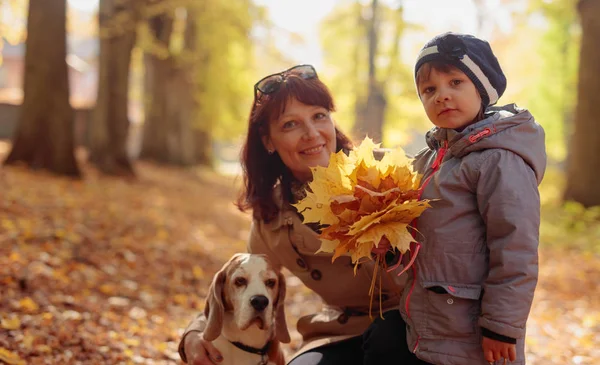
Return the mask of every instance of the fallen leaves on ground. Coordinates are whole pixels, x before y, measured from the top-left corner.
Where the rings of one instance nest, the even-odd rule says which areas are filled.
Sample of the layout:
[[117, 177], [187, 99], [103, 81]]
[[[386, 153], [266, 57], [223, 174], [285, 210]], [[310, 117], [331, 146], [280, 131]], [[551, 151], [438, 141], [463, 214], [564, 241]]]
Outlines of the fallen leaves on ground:
[[[232, 203], [237, 191], [236, 181], [205, 170], [186, 170], [137, 163], [139, 181], [100, 177], [87, 170], [84, 181], [74, 181], [12, 167], [0, 169], [0, 363], [15, 364], [174, 364], [180, 363], [176, 347], [183, 330], [191, 318], [203, 308], [205, 295], [212, 276], [234, 252], [244, 251], [250, 223], [249, 216], [236, 210]], [[528, 365], [595, 364], [600, 356], [600, 296], [596, 289], [600, 276], [600, 264], [597, 256], [551, 249], [542, 249], [540, 279], [528, 328]], [[293, 341], [284, 348], [290, 353], [299, 347], [301, 338], [294, 326], [298, 318], [322, 308], [318, 296], [308, 290], [297, 278], [288, 275], [287, 313]]]
[[235, 181], [198, 170], [182, 170], [138, 164], [140, 181], [130, 182], [115, 178], [94, 177], [92, 172], [81, 182], [15, 168], [4, 168], [0, 188], [0, 353], [1, 361], [17, 365], [22, 358], [29, 364], [63, 364], [178, 363], [177, 346], [181, 333], [191, 318], [203, 308], [205, 295], [212, 275], [232, 253], [244, 250], [249, 226], [249, 216], [236, 211], [232, 201]]

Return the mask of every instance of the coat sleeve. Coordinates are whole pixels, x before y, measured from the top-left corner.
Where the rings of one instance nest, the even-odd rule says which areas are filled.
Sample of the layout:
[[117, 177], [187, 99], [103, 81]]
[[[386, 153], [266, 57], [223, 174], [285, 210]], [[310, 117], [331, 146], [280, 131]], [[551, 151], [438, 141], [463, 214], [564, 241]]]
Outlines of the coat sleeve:
[[[272, 262], [276, 269], [281, 269], [281, 265], [279, 261], [267, 245], [265, 240], [260, 232], [260, 228], [264, 225], [256, 221], [253, 221], [251, 227], [250, 236], [247, 245], [247, 251], [256, 254], [266, 254]], [[185, 330], [183, 335], [179, 343], [178, 350], [180, 356], [183, 362], [187, 363], [184, 346], [186, 336], [192, 332], [197, 332], [198, 334], [202, 334], [206, 325], [206, 318], [203, 313], [201, 313], [191, 321]]]
[[510, 151], [497, 149], [486, 155], [480, 167], [477, 188], [477, 197], [478, 207], [486, 227], [487, 247], [489, 251], [489, 272], [483, 287], [482, 312], [478, 322], [481, 327], [500, 335], [516, 339], [525, 337], [526, 322], [530, 311], [538, 277], [538, 255], [540, 212], [540, 200], [536, 177], [530, 166], [519, 156]]

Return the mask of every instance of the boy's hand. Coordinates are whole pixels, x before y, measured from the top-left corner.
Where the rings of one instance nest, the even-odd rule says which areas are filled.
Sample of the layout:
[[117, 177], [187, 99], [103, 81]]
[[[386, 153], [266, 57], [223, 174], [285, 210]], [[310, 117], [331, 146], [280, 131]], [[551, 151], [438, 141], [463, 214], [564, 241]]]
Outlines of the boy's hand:
[[482, 344], [485, 360], [492, 363], [502, 359], [503, 357], [505, 360], [510, 360], [511, 362], [516, 360], [516, 345], [496, 340], [491, 339], [484, 336], [483, 339]]

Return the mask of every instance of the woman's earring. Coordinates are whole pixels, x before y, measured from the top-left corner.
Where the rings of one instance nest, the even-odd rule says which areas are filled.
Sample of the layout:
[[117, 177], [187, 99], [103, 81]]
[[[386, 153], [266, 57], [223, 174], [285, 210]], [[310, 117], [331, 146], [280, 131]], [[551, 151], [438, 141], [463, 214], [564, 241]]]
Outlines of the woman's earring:
[[267, 150], [269, 155], [272, 155], [275, 151], [271, 149], [269, 149]]

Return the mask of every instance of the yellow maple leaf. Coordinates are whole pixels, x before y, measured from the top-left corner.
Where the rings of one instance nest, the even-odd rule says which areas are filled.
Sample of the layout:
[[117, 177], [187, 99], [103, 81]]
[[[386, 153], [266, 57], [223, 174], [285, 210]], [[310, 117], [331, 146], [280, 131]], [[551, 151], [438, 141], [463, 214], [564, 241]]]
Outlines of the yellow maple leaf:
[[420, 185], [421, 175], [415, 173], [410, 166], [395, 166], [390, 173], [390, 175], [393, 179], [396, 186], [404, 191], [413, 190], [418, 190]]
[[330, 205], [331, 202], [328, 194], [322, 193], [319, 189], [315, 189], [317, 193], [308, 192], [306, 197], [301, 201], [294, 205], [303, 216], [305, 222], [320, 222], [323, 224], [334, 224], [338, 222], [338, 218], [332, 213]]
[[15, 317], [11, 318], [2, 318], [0, 321], [0, 327], [7, 330], [16, 330], [20, 328], [21, 324], [21, 323], [18, 317]]
[[376, 189], [378, 189], [382, 178], [379, 169], [377, 165], [367, 166], [361, 165], [356, 172], [357, 181], [360, 181], [368, 183]]
[[331, 155], [328, 167], [319, 166], [312, 168], [313, 174], [313, 181], [309, 183], [310, 190], [305, 198], [294, 205], [304, 217], [305, 222], [320, 222], [323, 224], [334, 224], [338, 222], [338, 218], [332, 213], [330, 205], [332, 201], [332, 196], [351, 194], [353, 186], [351, 181], [347, 174], [348, 157], [341, 151]]
[[20, 300], [18, 306], [22, 309], [27, 312], [33, 312], [38, 311], [39, 307], [31, 298], [27, 297]]
[[117, 292], [117, 287], [113, 284], [109, 283], [105, 283], [100, 286], [99, 289], [103, 294], [110, 295], [115, 295]]
[[358, 167], [362, 164], [366, 167], [375, 166], [376, 160], [373, 154], [374, 150], [380, 147], [380, 144], [375, 144], [371, 138], [367, 137], [354, 149], [350, 153], [350, 158], [354, 164]]
[[187, 304], [188, 302], [188, 296], [184, 294], [177, 294], [173, 296], [173, 301], [177, 304], [182, 306]]
[[408, 230], [408, 225], [405, 223], [393, 222], [379, 223], [372, 226], [357, 237], [357, 241], [361, 246], [365, 246], [364, 250], [368, 249], [369, 253], [373, 247], [377, 247], [384, 235], [389, 240], [392, 247], [396, 248], [401, 252], [405, 252], [409, 250], [410, 244], [414, 239]]
[[195, 265], [192, 270], [193, 275], [195, 279], [203, 279], [205, 276], [204, 270], [199, 266]]
[[35, 350], [40, 353], [50, 353], [52, 352], [52, 348], [50, 346], [43, 344], [35, 346]]
[[351, 257], [356, 247], [356, 243], [353, 239], [349, 239], [344, 241], [340, 241], [340, 242], [333, 252], [332, 261], [333, 262], [339, 257], [346, 254], [346, 253], [350, 252]]
[[380, 219], [386, 212], [386, 210], [381, 210], [383, 211], [378, 211], [368, 215], [363, 216], [356, 222], [350, 226], [349, 235], [355, 235], [365, 230], [370, 226], [375, 223], [379, 223]]
[[373, 243], [365, 244], [361, 244], [358, 242], [356, 240], [353, 249], [350, 253], [351, 255], [351, 259], [354, 264], [358, 263], [361, 258], [366, 258], [370, 259], [371, 257], [371, 251], [373, 247]]
[[138, 347], [140, 344], [140, 339], [138, 338], [124, 338], [122, 342], [129, 346], [136, 347]]
[[393, 149], [386, 152], [381, 160], [378, 165], [380, 171], [383, 176], [381, 177], [387, 177], [395, 168], [400, 167], [406, 167], [411, 166], [411, 160], [406, 156], [405, 152], [401, 149]]
[[331, 154], [327, 168], [326, 167], [319, 166], [311, 168], [313, 175], [313, 180], [308, 184], [314, 193], [315, 189], [328, 193], [330, 195], [341, 195], [351, 193], [353, 186], [351, 179], [347, 176], [352, 167], [350, 160], [342, 151]]
[[428, 200], [424, 200], [418, 201], [414, 200], [412, 201], [406, 201], [401, 204], [391, 206], [391, 209], [387, 210], [381, 217], [381, 222], [385, 223], [388, 222], [402, 222], [407, 224], [411, 222], [422, 214], [424, 210], [431, 207]]
[[318, 222], [329, 226], [320, 233], [321, 245], [317, 252], [332, 253], [332, 261], [343, 255], [349, 255], [355, 264], [362, 258], [371, 259], [371, 251], [385, 236], [390, 242], [392, 247], [404, 252], [409, 249], [412, 238], [407, 226], [429, 206], [428, 201], [418, 201], [420, 177], [413, 169], [412, 162], [402, 149], [388, 150], [381, 160], [375, 159], [374, 150], [380, 146], [370, 138], [366, 138], [346, 156], [343, 152], [331, 154], [328, 167], [313, 167], [313, 179], [309, 184], [308, 195], [294, 206], [304, 215], [305, 222]]
[[326, 253], [330, 253], [334, 252], [337, 246], [339, 245], [340, 241], [338, 240], [333, 240], [321, 239], [321, 244], [319, 248], [316, 252], [317, 253], [323, 252]]
[[4, 348], [0, 347], [0, 361], [2, 361], [10, 365], [24, 365], [27, 363], [19, 357], [19, 355], [12, 352]]

